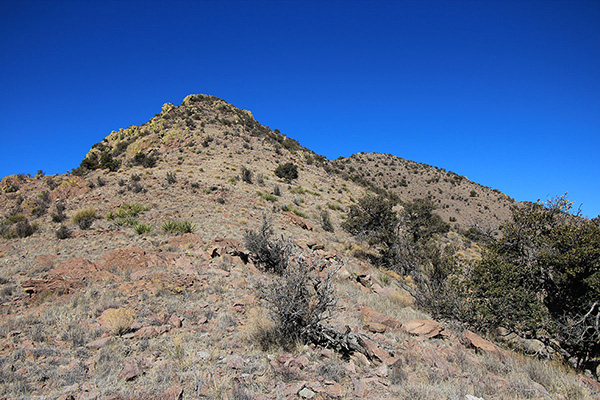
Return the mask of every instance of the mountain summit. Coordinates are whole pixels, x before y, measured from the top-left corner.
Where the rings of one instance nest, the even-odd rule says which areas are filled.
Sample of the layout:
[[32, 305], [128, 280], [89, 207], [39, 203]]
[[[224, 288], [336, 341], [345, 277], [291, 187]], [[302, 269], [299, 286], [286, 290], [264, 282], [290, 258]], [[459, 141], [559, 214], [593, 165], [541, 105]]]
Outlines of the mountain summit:
[[[482, 257], [484, 244], [502, 236], [499, 226], [509, 218], [514, 201], [504, 194], [442, 169], [384, 154], [361, 153], [331, 161], [300, 145], [297, 141], [258, 123], [250, 113], [211, 95], [190, 95], [178, 106], [168, 103], [147, 123], [114, 131], [94, 146], [69, 175], [5, 176], [0, 183], [0, 398], [105, 399], [429, 399], [520, 399], [547, 392], [557, 399], [594, 399], [600, 391], [598, 381], [556, 365], [511, 351], [558, 359], [556, 347], [537, 339], [538, 332], [497, 331], [494, 335], [501, 347], [455, 321], [440, 318], [455, 300], [448, 293], [462, 293], [465, 305], [474, 299], [459, 271], [469, 271]], [[501, 275], [491, 283], [514, 277]], [[512, 310], [518, 316], [527, 310]]]

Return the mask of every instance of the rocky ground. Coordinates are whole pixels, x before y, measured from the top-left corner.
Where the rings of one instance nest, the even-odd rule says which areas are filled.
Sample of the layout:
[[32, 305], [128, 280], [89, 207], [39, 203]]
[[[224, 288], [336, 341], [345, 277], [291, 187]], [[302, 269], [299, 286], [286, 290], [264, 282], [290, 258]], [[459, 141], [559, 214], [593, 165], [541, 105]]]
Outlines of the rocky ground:
[[[101, 168], [80, 175], [5, 177], [0, 184], [0, 211], [5, 229], [0, 245], [0, 399], [330, 399], [600, 399], [599, 383], [553, 362], [527, 357], [502, 348], [450, 321], [434, 321], [418, 308], [402, 286], [411, 285], [410, 278], [377, 268], [354, 255], [370, 248], [340, 229], [346, 210], [369, 190], [326, 169], [311, 154], [289, 142], [268, 139], [244, 112], [222, 102], [201, 97], [202, 113], [188, 98], [185, 109], [167, 107], [150, 123], [110, 134], [105, 144], [114, 149], [120, 142], [128, 141], [122, 164], [112, 172]], [[337, 302], [326, 324], [340, 333], [359, 338], [364, 350], [345, 357], [331, 348], [298, 342], [292, 349], [266, 344], [263, 334], [273, 324], [262, 289], [278, 278], [253, 263], [244, 242], [244, 233], [261, 225], [264, 215], [271, 219], [275, 235], [295, 241], [295, 252], [317, 262], [324, 272], [336, 270], [332, 283]], [[478, 248], [458, 232], [451, 232], [439, 240], [462, 246], [464, 260], [478, 257]], [[274, 175], [276, 166], [289, 161], [299, 166], [299, 177], [288, 183]], [[155, 166], [132, 165], [126, 161], [141, 151], [155, 151], [159, 160]], [[191, 224], [188, 233], [164, 230], [165, 224], [172, 220]], [[77, 217], [84, 210], [92, 210], [91, 226], [82, 225]], [[323, 211], [329, 213], [330, 229], [323, 222]], [[251, 172], [251, 179], [243, 179], [242, 166]], [[189, 116], [195, 121], [177, 119], [175, 113]], [[35, 231], [30, 235], [18, 235], [29, 228]]]

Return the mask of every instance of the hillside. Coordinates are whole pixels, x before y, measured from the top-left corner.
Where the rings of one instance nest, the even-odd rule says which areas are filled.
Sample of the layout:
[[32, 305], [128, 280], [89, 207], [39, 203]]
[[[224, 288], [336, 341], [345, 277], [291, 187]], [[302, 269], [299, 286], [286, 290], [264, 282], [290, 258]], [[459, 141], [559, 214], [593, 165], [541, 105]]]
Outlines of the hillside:
[[[405, 289], [414, 285], [410, 276], [375, 266], [359, 255], [375, 250], [341, 228], [348, 211], [367, 194], [389, 190], [406, 202], [429, 195], [438, 204], [441, 217], [459, 229], [440, 235], [439, 242], [459, 247], [465, 260], [479, 257], [480, 247], [460, 234], [474, 224], [496, 231], [512, 202], [507, 196], [445, 171], [387, 155], [361, 154], [332, 162], [254, 120], [252, 114], [213, 96], [189, 95], [179, 107], [168, 103], [148, 123], [115, 131], [95, 145], [71, 174], [33, 177], [12, 174], [0, 181], [0, 302], [0, 398], [99, 399], [365, 399], [544, 399], [595, 399], [600, 391], [599, 382], [550, 361], [541, 361], [501, 348], [452, 321], [434, 321]], [[268, 335], [274, 323], [268, 311], [277, 298], [281, 307], [294, 303], [289, 285], [306, 282], [325, 282], [338, 301], [322, 321], [331, 337], [289, 346], [278, 345]], [[272, 240], [291, 250], [290, 265], [308, 266], [298, 280], [287, 282], [269, 270], [248, 247], [246, 231], [258, 232], [266, 217], [273, 230]], [[298, 167], [298, 178], [280, 178], [274, 171], [289, 162]], [[305, 296], [324, 287], [317, 284], [303, 292]], [[323, 300], [311, 296], [307, 308]], [[352, 343], [351, 352], [341, 345]]]
[[431, 199], [437, 208], [436, 212], [457, 231], [465, 231], [472, 227], [476, 227], [487, 232], [496, 232], [500, 224], [510, 216], [510, 207], [515, 203], [513, 199], [497, 190], [472, 182], [465, 177], [444, 169], [400, 158], [389, 154], [369, 153], [359, 153], [347, 158], [340, 158], [332, 162], [333, 166], [346, 178], [356, 182], [379, 187], [396, 194], [402, 201], [413, 201], [420, 198]]

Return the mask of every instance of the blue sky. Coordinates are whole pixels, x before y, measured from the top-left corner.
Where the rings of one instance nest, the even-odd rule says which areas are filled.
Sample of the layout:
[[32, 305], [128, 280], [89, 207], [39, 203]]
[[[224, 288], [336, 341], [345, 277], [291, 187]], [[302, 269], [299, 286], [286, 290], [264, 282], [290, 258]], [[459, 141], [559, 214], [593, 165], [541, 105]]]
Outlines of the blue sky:
[[454, 171], [484, 185], [496, 188], [519, 200], [538, 200], [568, 192], [590, 218], [600, 214], [600, 1], [146, 1], [5, 1], [0, 2], [0, 176], [16, 173], [63, 173], [79, 165], [89, 148], [114, 130], [147, 121], [167, 102], [179, 104], [188, 93], [214, 94], [241, 108], [249, 109], [261, 123], [277, 129], [331, 159], [363, 151], [388, 153]]

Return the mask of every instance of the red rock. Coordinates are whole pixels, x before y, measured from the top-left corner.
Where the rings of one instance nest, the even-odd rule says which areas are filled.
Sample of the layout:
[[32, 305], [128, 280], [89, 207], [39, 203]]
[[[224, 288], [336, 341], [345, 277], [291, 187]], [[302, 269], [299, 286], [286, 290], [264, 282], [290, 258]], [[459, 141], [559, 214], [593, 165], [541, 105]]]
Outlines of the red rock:
[[403, 326], [404, 330], [409, 333], [415, 335], [420, 335], [424, 336], [428, 338], [432, 338], [439, 335], [443, 331], [444, 327], [436, 321], [432, 320], [415, 320], [404, 323]]
[[286, 218], [287, 222], [293, 225], [299, 226], [302, 229], [311, 231], [313, 230], [309, 223], [302, 218], [298, 216], [292, 212], [288, 211], [286, 211], [282, 213]]
[[328, 396], [335, 397], [342, 397], [345, 393], [345, 391], [342, 386], [338, 383], [334, 381], [325, 381], [324, 384], [324, 388], [322, 392], [326, 393]]
[[139, 330], [135, 332], [135, 337], [140, 338], [150, 338], [158, 336], [159, 334], [155, 326], [147, 326], [147, 327], [143, 327], [139, 329]]
[[376, 343], [369, 339], [365, 338], [360, 339], [362, 345], [367, 351], [370, 359], [376, 361], [384, 363], [388, 359], [390, 358], [389, 354], [384, 350], [379, 347]]
[[182, 397], [183, 393], [183, 389], [181, 386], [177, 385], [172, 385], [168, 390], [164, 392], [161, 398], [165, 400], [180, 400]]
[[381, 324], [393, 329], [397, 329], [403, 326], [401, 322], [391, 317], [381, 313], [375, 311], [368, 307], [364, 306], [360, 308], [360, 313], [363, 318], [366, 322], [373, 322]]
[[464, 337], [466, 344], [474, 348], [478, 351], [482, 351], [486, 352], [500, 354], [502, 350], [497, 346], [487, 340], [476, 334], [468, 330], [464, 330]]
[[305, 381], [301, 381], [299, 382], [293, 383], [284, 390], [283, 393], [284, 396], [294, 396], [298, 394], [305, 386], [306, 382]]
[[180, 328], [182, 325], [182, 319], [178, 316], [174, 314], [170, 316], [167, 323], [176, 328]]
[[137, 363], [133, 361], [126, 361], [124, 366], [120, 374], [119, 373], [119, 378], [125, 380], [125, 381], [129, 381], [134, 379], [142, 373]]

